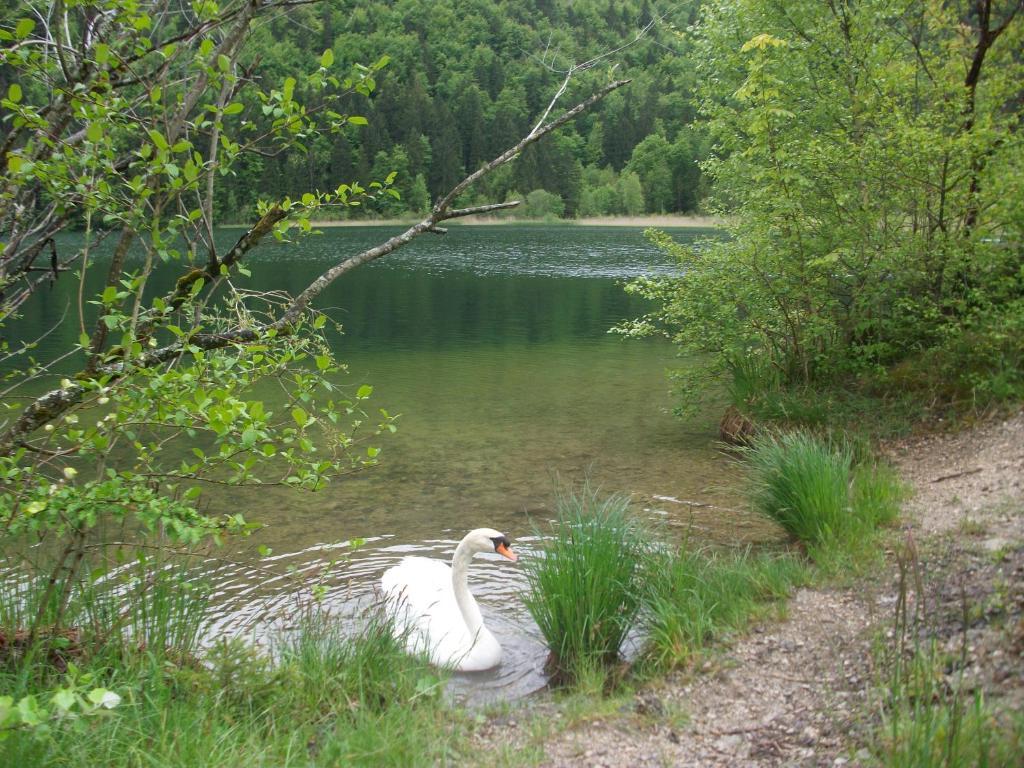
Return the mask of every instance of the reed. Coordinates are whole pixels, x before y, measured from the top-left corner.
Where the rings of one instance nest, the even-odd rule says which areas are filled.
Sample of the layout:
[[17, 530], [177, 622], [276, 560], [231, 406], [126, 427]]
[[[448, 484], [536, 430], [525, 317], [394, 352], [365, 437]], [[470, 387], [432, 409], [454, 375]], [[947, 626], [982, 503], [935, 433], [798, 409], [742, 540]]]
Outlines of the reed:
[[896, 608], [893, 623], [876, 647], [879, 675], [879, 718], [872, 745], [879, 764], [887, 768], [917, 768], [924, 765], [945, 768], [983, 768], [1024, 764], [1024, 713], [1009, 699], [996, 704], [989, 702], [968, 675], [971, 636], [971, 609], [965, 592], [962, 597], [961, 633], [957, 643], [940, 640], [947, 633], [940, 617], [929, 612], [927, 575], [912, 537], [895, 548], [898, 573]]
[[[46, 575], [49, 571], [44, 554], [36, 553], [37, 561], [26, 561], [23, 570], [0, 570], [0, 667], [36, 676], [42, 682], [66, 669], [68, 662], [118, 663], [122, 660], [147, 655], [157, 660], [190, 658], [199, 648], [201, 625], [206, 615], [208, 586], [197, 576], [193, 556], [154, 548], [150, 551], [138, 550], [126, 558], [122, 547], [96, 547], [83, 556], [74, 572], [56, 572], [59, 582], [55, 587]], [[4, 563], [15, 562], [13, 558], [5, 558]], [[66, 596], [56, 601], [55, 595]]]
[[647, 595], [646, 566], [650, 544], [650, 535], [628, 512], [629, 500], [621, 496], [602, 496], [585, 484], [581, 489], [564, 490], [557, 499], [557, 519], [538, 556], [523, 561], [530, 588], [525, 598], [526, 605], [541, 630], [550, 651], [549, 668], [555, 683], [571, 683], [577, 680], [592, 679], [596, 670], [609, 671], [617, 665], [625, 639], [634, 626]]

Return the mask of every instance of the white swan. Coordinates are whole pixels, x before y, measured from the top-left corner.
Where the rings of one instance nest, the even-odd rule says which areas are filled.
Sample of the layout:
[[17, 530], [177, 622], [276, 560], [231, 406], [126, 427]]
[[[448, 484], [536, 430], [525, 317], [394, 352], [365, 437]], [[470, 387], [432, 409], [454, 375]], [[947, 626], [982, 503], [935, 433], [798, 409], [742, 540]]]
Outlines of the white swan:
[[385, 599], [395, 618], [397, 631], [405, 637], [410, 652], [426, 652], [432, 663], [462, 671], [477, 671], [489, 669], [500, 663], [502, 655], [501, 646], [484, 624], [479, 608], [467, 585], [467, 570], [474, 554], [480, 552], [495, 552], [514, 562], [518, 557], [511, 551], [509, 539], [494, 529], [482, 528], [473, 530], [464, 537], [456, 549], [450, 567], [442, 561], [421, 557], [407, 557], [383, 574], [382, 585]]

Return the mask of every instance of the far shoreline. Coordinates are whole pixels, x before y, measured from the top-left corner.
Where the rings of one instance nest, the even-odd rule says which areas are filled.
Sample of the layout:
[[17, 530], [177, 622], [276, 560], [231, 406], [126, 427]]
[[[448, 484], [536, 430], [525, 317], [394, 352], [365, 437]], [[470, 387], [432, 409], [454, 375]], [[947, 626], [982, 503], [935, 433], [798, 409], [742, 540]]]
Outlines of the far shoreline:
[[[725, 225], [724, 219], [712, 216], [677, 214], [654, 214], [642, 216], [608, 216], [571, 219], [524, 218], [473, 216], [442, 222], [442, 226], [484, 226], [533, 225], [615, 227], [681, 229], [716, 229]], [[416, 218], [383, 218], [379, 219], [359, 219], [312, 221], [312, 227], [319, 228], [360, 227], [409, 227], [422, 219]], [[224, 228], [245, 228], [246, 224], [225, 224]]]

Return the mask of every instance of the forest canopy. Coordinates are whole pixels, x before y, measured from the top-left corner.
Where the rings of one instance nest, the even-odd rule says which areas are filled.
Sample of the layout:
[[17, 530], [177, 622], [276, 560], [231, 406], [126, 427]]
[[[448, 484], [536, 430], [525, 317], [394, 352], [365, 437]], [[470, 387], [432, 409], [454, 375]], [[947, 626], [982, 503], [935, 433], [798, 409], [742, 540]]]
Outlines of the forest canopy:
[[[252, 158], [219, 188], [218, 208], [225, 217], [239, 219], [257, 199], [332, 187], [338, 179], [380, 179], [396, 171], [395, 186], [402, 198], [374, 211], [388, 215], [424, 212], [431, 200], [526, 133], [562, 79], [565, 68], [626, 44], [648, 25], [644, 37], [601, 66], [611, 76], [632, 78], [632, 84], [549, 141], [530, 149], [512, 166], [475, 188], [468, 203], [518, 198], [540, 189], [561, 197], [563, 216], [690, 211], [697, 206], [700, 185], [698, 163], [706, 149], [688, 126], [693, 117], [693, 66], [680, 55], [688, 48], [684, 32], [699, 4], [689, 0], [662, 10], [647, 2], [609, 0], [500, 2], [480, 0], [402, 0], [390, 4], [360, 0], [344, 4], [324, 3], [294, 9], [255, 28], [242, 61], [272, 83], [297, 67], [308, 72], [327, 49], [341, 67], [387, 59], [388, 64], [375, 74], [376, 87], [370, 99], [354, 96], [342, 106], [368, 120], [362, 130], [310, 140], [304, 152]], [[364, 214], [350, 209], [345, 216]]]

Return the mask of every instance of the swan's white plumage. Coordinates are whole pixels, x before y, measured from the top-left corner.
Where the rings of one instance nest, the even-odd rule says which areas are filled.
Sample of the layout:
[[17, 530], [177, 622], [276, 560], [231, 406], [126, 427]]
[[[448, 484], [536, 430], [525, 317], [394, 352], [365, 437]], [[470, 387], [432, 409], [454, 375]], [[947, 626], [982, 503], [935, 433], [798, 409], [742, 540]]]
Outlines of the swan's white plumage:
[[[494, 551], [490, 536], [502, 536], [492, 529], [479, 529], [467, 535], [460, 544], [453, 559], [456, 571], [442, 561], [420, 557], [406, 557], [397, 565], [387, 570], [382, 579], [383, 592], [395, 618], [397, 630], [405, 636], [408, 649], [413, 653], [426, 652], [432, 663], [464, 671], [478, 671], [488, 669], [501, 663], [502, 647], [483, 623], [479, 609], [466, 584], [466, 569], [474, 552]], [[462, 609], [456, 596], [457, 589], [462, 595]]]

